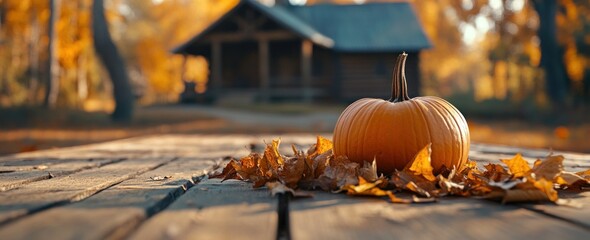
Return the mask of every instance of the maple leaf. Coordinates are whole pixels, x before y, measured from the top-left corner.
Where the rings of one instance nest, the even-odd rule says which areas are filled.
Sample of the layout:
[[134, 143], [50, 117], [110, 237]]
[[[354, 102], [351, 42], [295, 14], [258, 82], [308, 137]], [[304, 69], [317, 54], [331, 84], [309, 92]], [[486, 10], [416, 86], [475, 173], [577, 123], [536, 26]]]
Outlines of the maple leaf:
[[317, 140], [316, 144], [311, 146], [308, 150], [307, 153], [311, 158], [314, 158], [319, 155], [324, 153], [333, 148], [333, 144], [332, 141], [321, 136], [317, 136]]
[[409, 190], [426, 197], [436, 196], [439, 192], [436, 188], [436, 177], [432, 174], [433, 169], [430, 158], [431, 150], [431, 144], [429, 144], [420, 151], [415, 157], [412, 162], [408, 163], [402, 171], [395, 170], [391, 178], [391, 182], [398, 188]]
[[436, 177], [433, 174], [433, 168], [431, 162], [431, 152], [432, 154], [431, 146], [432, 144], [430, 143], [417, 153], [412, 162], [411, 162], [405, 167], [403, 171], [407, 172], [411, 172], [412, 174], [417, 175], [424, 177], [427, 181], [435, 181]]
[[530, 166], [528, 164], [524, 159], [520, 153], [517, 153], [516, 156], [511, 159], [501, 159], [501, 161], [507, 165], [509, 169], [510, 173], [514, 175], [514, 177], [522, 177], [528, 174], [531, 170]]

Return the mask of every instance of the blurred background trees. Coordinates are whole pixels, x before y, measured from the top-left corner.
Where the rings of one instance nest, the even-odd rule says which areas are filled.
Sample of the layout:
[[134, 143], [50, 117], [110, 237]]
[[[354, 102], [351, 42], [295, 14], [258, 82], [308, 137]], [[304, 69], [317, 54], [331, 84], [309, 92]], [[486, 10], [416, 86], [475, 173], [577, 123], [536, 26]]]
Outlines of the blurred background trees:
[[[423, 94], [443, 96], [455, 102], [461, 107], [475, 111], [484, 103], [497, 104], [507, 109], [505, 102], [510, 102], [515, 111], [549, 109], [552, 105], [569, 109], [587, 109], [590, 105], [590, 2], [586, 0], [414, 0], [415, 7], [435, 47], [422, 53]], [[88, 110], [113, 110], [112, 83], [104, 80], [109, 76], [99, 61], [93, 48], [91, 13], [92, 0], [0, 0], [0, 107], [53, 105]], [[171, 55], [169, 50], [192, 36], [235, 4], [236, 0], [105, 0], [105, 13], [111, 35], [124, 59], [134, 96], [142, 104], [177, 102], [178, 95], [183, 89], [182, 80], [195, 82], [197, 92], [206, 91], [207, 65], [203, 58]], [[295, 4], [341, 3], [346, 4], [359, 4], [380, 1], [374, 0], [290, 0]], [[492, 106], [485, 111], [494, 111]]]

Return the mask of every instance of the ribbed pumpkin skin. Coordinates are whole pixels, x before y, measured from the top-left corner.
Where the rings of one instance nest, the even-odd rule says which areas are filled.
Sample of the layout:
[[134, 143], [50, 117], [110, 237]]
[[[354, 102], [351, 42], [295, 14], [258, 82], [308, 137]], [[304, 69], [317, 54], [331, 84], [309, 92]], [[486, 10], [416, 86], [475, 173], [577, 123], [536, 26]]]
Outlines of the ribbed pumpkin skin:
[[345, 155], [351, 160], [361, 164], [365, 161], [370, 162], [375, 158], [379, 172], [390, 175], [395, 169], [402, 170], [426, 144], [432, 143], [432, 166], [437, 174], [443, 165], [448, 167], [459, 166], [467, 162], [470, 144], [470, 138], [468, 126], [464, 117], [454, 106], [441, 98], [428, 96], [429, 97], [417, 97], [401, 102], [390, 102], [385, 100], [368, 98], [361, 99], [348, 106], [340, 116], [336, 124], [333, 138], [335, 155]]

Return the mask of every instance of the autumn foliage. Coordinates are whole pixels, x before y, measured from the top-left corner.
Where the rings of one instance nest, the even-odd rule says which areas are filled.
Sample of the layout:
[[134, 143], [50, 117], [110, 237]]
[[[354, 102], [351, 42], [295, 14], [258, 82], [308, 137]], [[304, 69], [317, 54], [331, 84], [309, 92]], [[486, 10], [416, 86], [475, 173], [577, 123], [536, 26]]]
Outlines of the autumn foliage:
[[274, 140], [267, 145], [263, 153], [254, 152], [239, 159], [232, 159], [225, 167], [221, 173], [217, 172], [210, 175], [211, 178], [235, 179], [252, 182], [254, 188], [267, 186], [273, 193], [290, 193], [296, 196], [310, 196], [300, 190], [311, 190], [318, 189], [335, 192], [344, 192], [349, 195], [387, 197], [392, 203], [409, 203], [432, 202], [441, 197], [448, 196], [473, 197], [498, 200], [502, 203], [536, 201], [548, 201], [572, 206], [576, 206], [575, 202], [559, 199], [557, 190], [583, 190], [590, 186], [590, 169], [576, 173], [564, 171], [563, 162], [565, 157], [551, 155], [542, 160], [538, 159], [531, 167], [519, 153], [511, 159], [503, 159], [496, 163], [490, 163], [482, 167], [472, 160], [461, 166], [444, 167], [440, 174], [434, 176], [431, 161], [431, 144], [426, 146], [416, 154], [413, 160], [402, 169], [396, 170], [389, 175], [378, 175], [376, 162], [360, 164], [349, 161], [346, 156], [335, 156], [332, 152], [332, 142], [318, 135], [317, 142], [304, 152], [292, 146], [293, 156], [283, 155], [278, 151], [280, 140]]

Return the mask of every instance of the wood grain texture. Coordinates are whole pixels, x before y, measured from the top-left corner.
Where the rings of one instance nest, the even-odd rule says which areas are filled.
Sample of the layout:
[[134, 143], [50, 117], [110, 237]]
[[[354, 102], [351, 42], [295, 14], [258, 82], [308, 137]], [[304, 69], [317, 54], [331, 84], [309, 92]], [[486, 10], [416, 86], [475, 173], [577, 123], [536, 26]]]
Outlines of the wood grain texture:
[[[55, 239], [92, 239], [121, 238], [126, 236], [148, 217], [163, 209], [180, 196], [216, 164], [206, 159], [198, 159], [182, 158], [169, 163], [161, 167], [120, 183], [82, 201], [67, 205], [50, 209], [7, 225], [0, 229], [0, 235], [12, 239], [41, 239], [48, 235]], [[166, 176], [171, 178], [159, 181], [151, 180], [158, 176], [162, 177]]]
[[174, 157], [162, 157], [155, 158], [144, 158], [130, 159], [117, 164], [108, 165], [101, 168], [85, 171], [74, 174], [32, 183], [11, 191], [0, 192], [0, 224], [6, 223], [20, 217], [55, 206], [82, 200], [96, 193], [121, 182], [134, 177], [139, 174], [156, 168], [174, 159]]
[[90, 169], [96, 168], [121, 161], [125, 160], [125, 158], [97, 159], [90, 158], [82, 160], [80, 159], [31, 159], [27, 160], [6, 162], [0, 163], [0, 171], [11, 171], [0, 174], [0, 192], [7, 191], [29, 183], [67, 175]]
[[[316, 141], [313, 134], [258, 135], [229, 134], [220, 135], [175, 134], [132, 138], [98, 144], [12, 155], [0, 158], [0, 186], [5, 186], [13, 175], [23, 179], [35, 179], [37, 173], [51, 172], [54, 178], [30, 182], [0, 193], [0, 239], [102, 239], [106, 238], [161, 239], [275, 239], [277, 228], [277, 199], [270, 197], [267, 189], [252, 189], [249, 183], [231, 181], [207, 180], [193, 186], [195, 175], [227, 156], [239, 157], [247, 155], [253, 147], [258, 152], [263, 151], [265, 142], [281, 137], [281, 152], [291, 154], [291, 143], [304, 150]], [[392, 204], [383, 200], [349, 197], [345, 195], [318, 192], [314, 198], [290, 202], [290, 226], [293, 239], [390, 239], [395, 238], [418, 239], [505, 239], [531, 238], [546, 239], [580, 239], [590, 235], [590, 194], [586, 192], [579, 195], [563, 192], [561, 198], [573, 198], [586, 205], [580, 209], [544, 204], [503, 205], [474, 199], [444, 198], [439, 203], [406, 205]], [[517, 148], [492, 145], [472, 144], [470, 158], [479, 164], [500, 163], [499, 159], [512, 157], [520, 151], [529, 163], [548, 154], [550, 150]], [[565, 152], [554, 152], [564, 155], [566, 169], [572, 171], [590, 168], [590, 155]], [[153, 181], [149, 177], [172, 176], [169, 180]], [[40, 165], [46, 165], [48, 169], [34, 169]], [[86, 159], [95, 159], [90, 163], [85, 163]]]
[[573, 201], [575, 204], [580, 205], [580, 207], [562, 206], [551, 203], [521, 204], [522, 207], [548, 216], [572, 223], [590, 230], [590, 191], [576, 193], [572, 192], [563, 192], [559, 194], [561, 199], [569, 201]]
[[252, 189], [251, 184], [233, 180], [229, 180], [221, 183], [219, 179], [210, 179], [202, 182], [192, 188], [164, 211], [151, 218], [143, 224], [130, 239], [197, 239], [201, 240], [234, 239], [275, 239], [277, 222], [276, 209], [276, 199], [271, 197], [267, 189]]
[[494, 203], [472, 199], [442, 199], [439, 203], [406, 205], [402, 204], [392, 204], [382, 200], [376, 199], [350, 197], [342, 194], [333, 194], [320, 192], [312, 199], [297, 200], [291, 203], [291, 230], [294, 240], [307, 239], [568, 239], [583, 238], [589, 235], [590, 231], [575, 226], [570, 224], [510, 205], [501, 205]]

